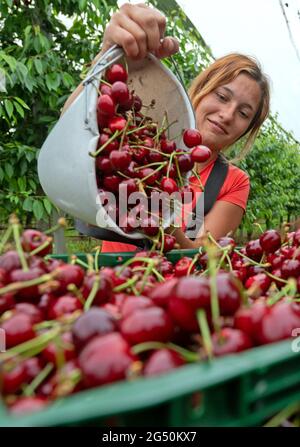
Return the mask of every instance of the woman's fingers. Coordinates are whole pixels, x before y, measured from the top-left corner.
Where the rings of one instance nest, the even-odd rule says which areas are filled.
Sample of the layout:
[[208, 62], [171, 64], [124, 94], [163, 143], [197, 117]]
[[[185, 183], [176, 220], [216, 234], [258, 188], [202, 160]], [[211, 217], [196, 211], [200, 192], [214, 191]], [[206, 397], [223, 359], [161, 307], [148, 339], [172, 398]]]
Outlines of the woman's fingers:
[[170, 37], [165, 37], [162, 41], [159, 48], [155, 53], [156, 57], [161, 58], [169, 57], [170, 56], [178, 52], [179, 50], [179, 43], [176, 38]]
[[103, 50], [105, 51], [115, 43], [122, 46], [127, 56], [136, 59], [144, 58], [149, 51], [155, 53], [160, 52], [163, 54], [173, 53], [174, 51], [171, 43], [167, 43], [162, 46], [161, 39], [163, 38], [166, 24], [166, 19], [160, 12], [155, 9], [148, 7], [144, 4], [133, 5], [125, 4], [112, 17], [110, 22], [105, 31], [104, 35]]

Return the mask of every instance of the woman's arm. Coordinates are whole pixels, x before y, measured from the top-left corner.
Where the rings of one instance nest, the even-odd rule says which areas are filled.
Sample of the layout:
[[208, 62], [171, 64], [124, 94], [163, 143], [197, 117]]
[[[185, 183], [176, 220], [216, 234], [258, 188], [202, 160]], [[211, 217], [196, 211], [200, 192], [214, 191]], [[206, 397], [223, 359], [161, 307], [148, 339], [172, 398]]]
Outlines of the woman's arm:
[[189, 239], [181, 229], [176, 229], [173, 235], [175, 236], [178, 243], [182, 249], [194, 249], [200, 247], [203, 242], [203, 237], [207, 231], [216, 239], [225, 236], [231, 231], [235, 231], [239, 226], [245, 211], [239, 206], [222, 200], [216, 202], [211, 210], [204, 219], [204, 226], [200, 231], [199, 237], [193, 241]]

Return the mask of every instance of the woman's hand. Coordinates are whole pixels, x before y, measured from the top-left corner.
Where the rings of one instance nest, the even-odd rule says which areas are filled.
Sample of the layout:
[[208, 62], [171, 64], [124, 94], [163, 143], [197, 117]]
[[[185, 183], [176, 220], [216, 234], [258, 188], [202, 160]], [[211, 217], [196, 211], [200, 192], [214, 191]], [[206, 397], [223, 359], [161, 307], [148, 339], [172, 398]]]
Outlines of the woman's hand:
[[121, 46], [128, 57], [134, 59], [141, 59], [145, 57], [147, 52], [151, 52], [159, 58], [168, 57], [178, 51], [179, 47], [177, 39], [170, 37], [164, 37], [166, 22], [165, 17], [157, 10], [149, 7], [144, 4], [124, 4], [118, 12], [114, 13], [110, 21], [105, 30], [102, 51], [106, 51], [115, 44]]

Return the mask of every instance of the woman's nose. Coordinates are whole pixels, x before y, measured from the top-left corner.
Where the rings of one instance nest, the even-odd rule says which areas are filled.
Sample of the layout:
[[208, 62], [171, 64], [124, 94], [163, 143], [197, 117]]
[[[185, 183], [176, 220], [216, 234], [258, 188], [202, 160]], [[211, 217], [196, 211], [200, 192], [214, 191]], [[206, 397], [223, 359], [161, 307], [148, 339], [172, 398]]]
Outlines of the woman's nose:
[[219, 115], [222, 120], [224, 120], [224, 122], [229, 122], [233, 119], [235, 112], [235, 106], [236, 105], [227, 103], [228, 104], [225, 104], [219, 112]]

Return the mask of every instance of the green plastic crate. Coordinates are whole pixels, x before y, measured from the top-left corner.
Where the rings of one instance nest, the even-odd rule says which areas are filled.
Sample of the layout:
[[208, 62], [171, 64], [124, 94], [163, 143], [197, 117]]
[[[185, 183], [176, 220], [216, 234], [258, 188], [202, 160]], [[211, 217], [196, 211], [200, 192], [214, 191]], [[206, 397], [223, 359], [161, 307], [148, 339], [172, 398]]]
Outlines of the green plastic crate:
[[[56, 401], [43, 411], [22, 417], [11, 417], [0, 402], [0, 427], [67, 426], [163, 426], [175, 427], [204, 426], [249, 426], [262, 425], [266, 420], [292, 402], [300, 401], [300, 352], [292, 352], [292, 339], [282, 342], [252, 349], [236, 355], [227, 356], [207, 362], [201, 362], [184, 366], [168, 374], [150, 378], [140, 378], [133, 381], [121, 382], [85, 391]], [[100, 255], [99, 259], [102, 265], [114, 265], [122, 261], [118, 259], [121, 255], [123, 261], [131, 257], [132, 253]], [[196, 251], [182, 250], [169, 253], [168, 258], [174, 261], [185, 255], [192, 256]]]

